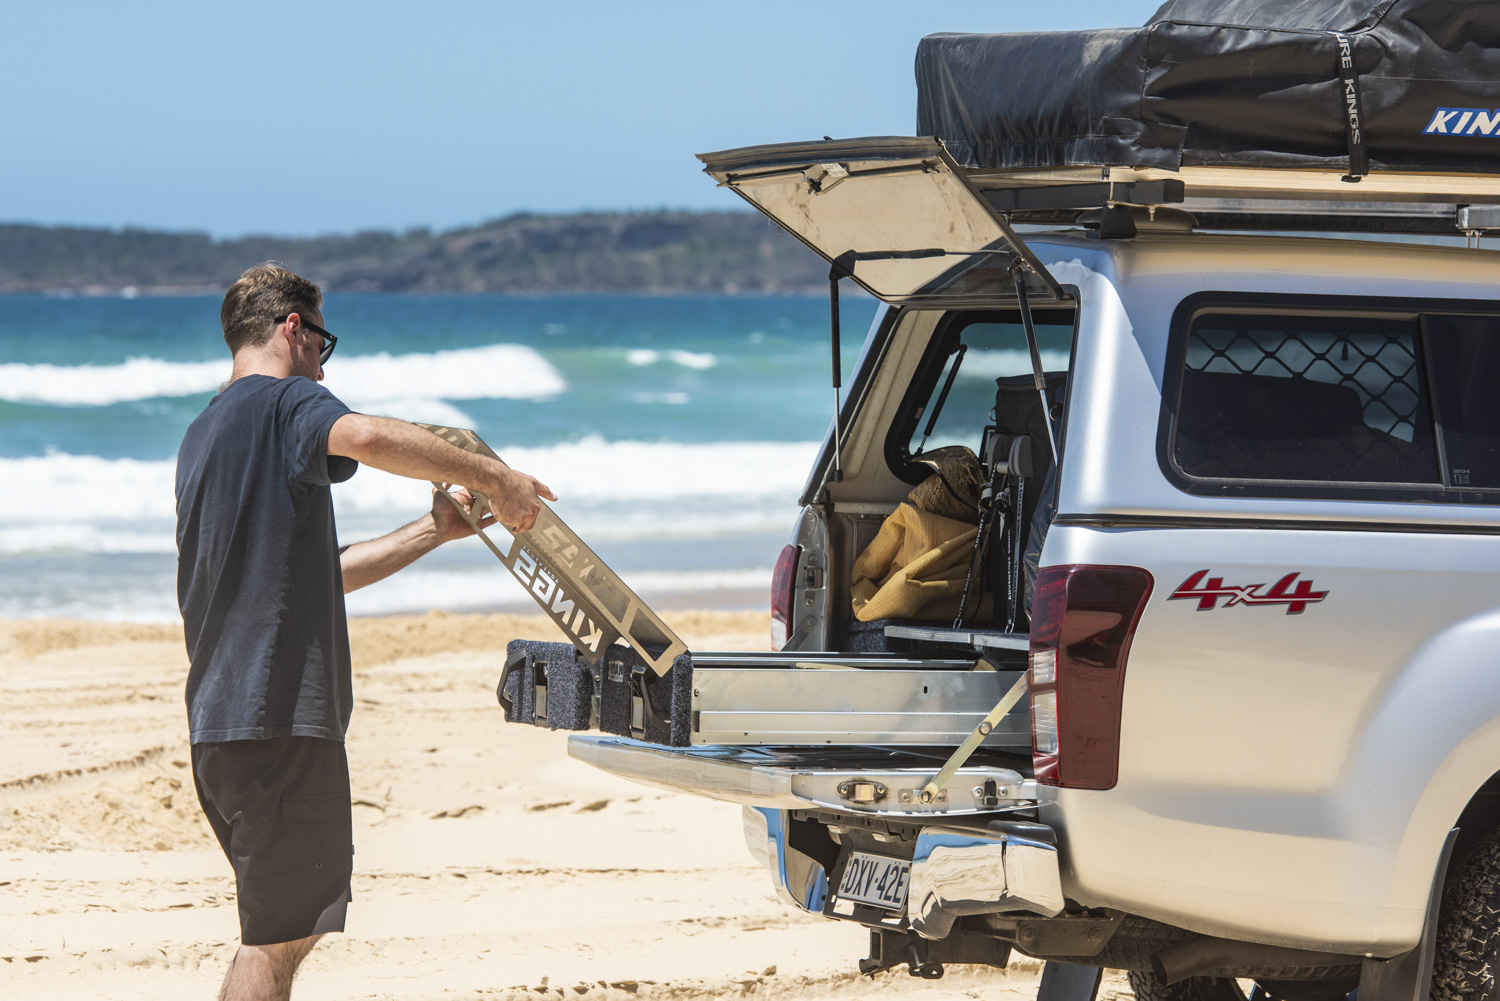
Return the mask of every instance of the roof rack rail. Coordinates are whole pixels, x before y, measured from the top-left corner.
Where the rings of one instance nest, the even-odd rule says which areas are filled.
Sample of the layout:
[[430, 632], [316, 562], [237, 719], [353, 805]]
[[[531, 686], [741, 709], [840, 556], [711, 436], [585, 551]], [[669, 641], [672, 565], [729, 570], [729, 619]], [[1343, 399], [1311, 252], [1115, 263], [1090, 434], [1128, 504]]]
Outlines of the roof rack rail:
[[1337, 171], [1192, 167], [1173, 172], [1155, 169], [1070, 167], [1050, 169], [964, 171], [989, 204], [1013, 224], [1074, 225], [1082, 221], [1122, 236], [1133, 235], [1129, 209], [1167, 207], [1191, 214], [1198, 230], [1420, 234], [1477, 237], [1500, 231], [1500, 176], [1374, 172], [1356, 190], [1342, 183]]

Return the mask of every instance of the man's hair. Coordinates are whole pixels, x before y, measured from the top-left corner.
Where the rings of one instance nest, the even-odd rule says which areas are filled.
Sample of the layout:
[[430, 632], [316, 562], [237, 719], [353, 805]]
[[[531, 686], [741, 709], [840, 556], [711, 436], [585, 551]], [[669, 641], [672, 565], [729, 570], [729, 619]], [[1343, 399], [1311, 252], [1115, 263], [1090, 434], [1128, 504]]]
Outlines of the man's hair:
[[289, 313], [321, 312], [322, 294], [318, 286], [301, 277], [277, 262], [268, 261], [248, 269], [228, 288], [221, 307], [221, 324], [226, 342], [233, 354], [245, 347], [258, 346], [269, 341], [277, 323]]

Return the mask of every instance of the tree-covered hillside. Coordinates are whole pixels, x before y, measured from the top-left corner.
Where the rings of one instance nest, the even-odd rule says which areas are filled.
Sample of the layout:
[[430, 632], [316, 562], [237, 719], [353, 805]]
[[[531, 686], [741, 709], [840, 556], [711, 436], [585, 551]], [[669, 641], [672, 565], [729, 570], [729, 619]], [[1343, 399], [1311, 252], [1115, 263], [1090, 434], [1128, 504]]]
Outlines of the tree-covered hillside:
[[0, 224], [0, 292], [72, 291], [90, 293], [222, 290], [246, 267], [264, 260], [279, 260], [329, 289], [379, 291], [708, 293], [713, 292], [799, 292], [826, 288], [826, 265], [797, 241], [754, 213], [660, 211], [656, 212], [512, 216], [473, 227], [435, 233], [421, 229], [398, 234], [380, 231], [310, 238], [248, 237], [217, 241], [202, 233], [91, 229]]

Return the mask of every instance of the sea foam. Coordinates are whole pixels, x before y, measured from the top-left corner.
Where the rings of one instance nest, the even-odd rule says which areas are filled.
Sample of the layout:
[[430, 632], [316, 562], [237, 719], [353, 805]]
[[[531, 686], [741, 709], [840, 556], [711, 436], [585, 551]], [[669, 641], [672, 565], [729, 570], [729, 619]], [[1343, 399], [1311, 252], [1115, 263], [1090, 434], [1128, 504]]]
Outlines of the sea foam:
[[[547, 447], [509, 447], [501, 440], [489, 442], [510, 465], [538, 477], [559, 495], [556, 511], [587, 539], [662, 539], [724, 536], [790, 530], [797, 499], [817, 449], [817, 443], [739, 442], [705, 444], [614, 442], [594, 437]], [[175, 545], [174, 460], [153, 461], [55, 453], [36, 457], [0, 459], [0, 555], [54, 552], [171, 553]], [[371, 537], [418, 515], [431, 503], [428, 484], [366, 468], [350, 480], [333, 488], [341, 535], [350, 539]]]
[[[960, 369], [960, 378], [982, 378], [989, 379], [1030, 375], [1032, 371], [1029, 352], [1015, 349], [972, 349], [967, 352]], [[1068, 352], [1052, 350], [1041, 350], [1040, 357], [1044, 371], [1067, 371], [1070, 361]]]
[[[327, 387], [352, 407], [377, 412], [401, 412], [396, 407], [416, 401], [547, 398], [567, 390], [563, 376], [538, 352], [524, 345], [500, 344], [419, 354], [336, 355], [325, 368]], [[200, 394], [216, 390], [230, 375], [230, 361], [178, 362], [136, 356], [116, 365], [0, 364], [0, 400], [16, 403], [68, 406], [99, 406], [131, 401]], [[426, 417], [462, 415], [452, 408], [440, 416], [428, 405]]]
[[629, 364], [636, 366], [646, 366], [653, 365], [665, 359], [683, 367], [698, 370], [705, 370], [713, 367], [719, 362], [715, 354], [675, 350], [660, 351], [653, 349], [631, 349], [626, 352], [626, 358]]

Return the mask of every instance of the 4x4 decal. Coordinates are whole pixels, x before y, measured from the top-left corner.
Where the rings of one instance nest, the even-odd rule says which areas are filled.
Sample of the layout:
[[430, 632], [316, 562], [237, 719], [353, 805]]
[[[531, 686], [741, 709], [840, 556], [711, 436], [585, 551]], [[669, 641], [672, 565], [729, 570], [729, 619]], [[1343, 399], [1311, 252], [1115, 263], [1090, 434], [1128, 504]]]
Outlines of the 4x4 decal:
[[1228, 599], [1224, 607], [1238, 605], [1287, 605], [1286, 614], [1301, 614], [1308, 604], [1322, 601], [1329, 592], [1313, 590], [1313, 583], [1310, 579], [1298, 580], [1299, 572], [1292, 572], [1282, 577], [1264, 593], [1257, 593], [1266, 585], [1225, 586], [1221, 577], [1207, 578], [1210, 570], [1201, 570], [1188, 577], [1167, 599], [1198, 599], [1198, 611], [1215, 610], [1221, 597]]

